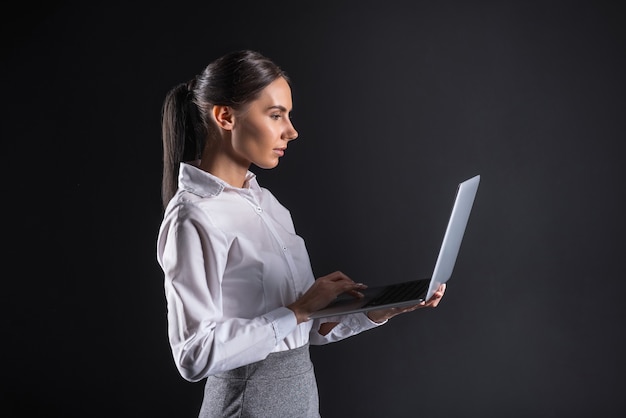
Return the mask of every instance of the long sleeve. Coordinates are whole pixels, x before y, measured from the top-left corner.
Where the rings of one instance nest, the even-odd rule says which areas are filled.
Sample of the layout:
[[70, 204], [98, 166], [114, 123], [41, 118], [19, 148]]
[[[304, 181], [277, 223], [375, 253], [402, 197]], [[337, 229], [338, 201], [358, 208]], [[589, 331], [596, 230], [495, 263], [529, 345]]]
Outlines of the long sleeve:
[[161, 227], [158, 245], [158, 258], [165, 275], [165, 291], [168, 313], [168, 335], [176, 365], [183, 378], [190, 381], [197, 381], [209, 375], [263, 359], [274, 350], [277, 344], [296, 328], [296, 318], [288, 308], [276, 308], [263, 315], [251, 318], [225, 317], [222, 285], [229, 246], [224, 234], [215, 228], [208, 226], [206, 215], [192, 206], [180, 205], [170, 212]]
[[[376, 323], [370, 320], [365, 313], [357, 313], [355, 314], [345, 315], [314, 320], [310, 335], [310, 343], [313, 345], [322, 345], [339, 341], [385, 324], [386, 322], [380, 323]], [[327, 335], [322, 335], [318, 332], [320, 325], [325, 322], [339, 322]]]

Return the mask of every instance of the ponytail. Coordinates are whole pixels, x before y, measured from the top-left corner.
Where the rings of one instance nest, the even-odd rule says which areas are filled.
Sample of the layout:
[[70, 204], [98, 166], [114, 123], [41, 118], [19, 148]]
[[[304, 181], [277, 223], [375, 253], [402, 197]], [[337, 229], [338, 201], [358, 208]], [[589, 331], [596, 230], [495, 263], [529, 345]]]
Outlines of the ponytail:
[[204, 145], [205, 130], [198, 113], [198, 109], [192, 98], [194, 93], [189, 89], [194, 83], [190, 86], [186, 83], [181, 83], [170, 90], [166, 96], [162, 110], [162, 134], [163, 156], [162, 199], [164, 209], [177, 191], [178, 183], [178, 175], [180, 163], [199, 159]]

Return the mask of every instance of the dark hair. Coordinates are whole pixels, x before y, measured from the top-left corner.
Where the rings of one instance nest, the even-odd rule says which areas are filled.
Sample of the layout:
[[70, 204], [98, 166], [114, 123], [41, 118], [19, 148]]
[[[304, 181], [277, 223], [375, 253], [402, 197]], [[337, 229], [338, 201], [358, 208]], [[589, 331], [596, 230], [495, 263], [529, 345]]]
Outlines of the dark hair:
[[211, 121], [210, 113], [214, 105], [229, 106], [236, 110], [240, 109], [248, 103], [256, 99], [262, 90], [278, 78], [282, 77], [288, 80], [287, 74], [273, 62], [258, 52], [249, 50], [242, 50], [229, 53], [211, 62], [202, 73], [186, 83], [181, 83], [170, 90], [165, 97], [162, 110], [163, 174], [162, 183], [162, 199], [164, 208], [176, 192], [178, 181], [178, 172], [180, 163], [199, 159], [207, 142], [212, 139], [215, 127]]

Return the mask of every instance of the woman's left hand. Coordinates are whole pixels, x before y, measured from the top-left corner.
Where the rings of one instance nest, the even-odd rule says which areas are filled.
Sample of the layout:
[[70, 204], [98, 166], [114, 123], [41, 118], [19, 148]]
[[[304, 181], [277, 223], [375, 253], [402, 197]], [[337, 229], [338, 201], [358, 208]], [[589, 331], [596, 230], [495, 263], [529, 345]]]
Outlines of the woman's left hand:
[[384, 322], [400, 314], [413, 311], [425, 307], [437, 307], [445, 292], [446, 284], [442, 283], [432, 297], [427, 301], [422, 302], [416, 305], [412, 305], [407, 307], [391, 308], [370, 311], [366, 314], [373, 322], [380, 323]]

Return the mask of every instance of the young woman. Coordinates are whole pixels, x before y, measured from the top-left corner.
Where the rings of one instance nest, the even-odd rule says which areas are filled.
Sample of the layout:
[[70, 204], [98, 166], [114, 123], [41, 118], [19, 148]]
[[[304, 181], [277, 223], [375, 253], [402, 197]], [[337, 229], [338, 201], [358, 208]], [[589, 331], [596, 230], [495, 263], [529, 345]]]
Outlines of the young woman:
[[340, 340], [381, 325], [393, 316], [419, 308], [437, 306], [445, 290], [443, 285], [429, 302], [407, 308], [382, 310], [309, 321], [308, 315], [325, 306], [343, 292], [359, 298], [365, 285], [355, 282], [339, 270], [315, 280], [304, 241], [296, 234], [289, 211], [266, 189], [260, 186], [250, 169], [251, 165], [267, 169], [274, 168], [298, 134], [290, 119], [292, 96], [288, 77], [275, 63], [257, 52], [245, 50], [227, 54], [210, 63], [202, 73], [189, 82], [174, 87], [166, 96], [163, 107], [162, 134], [164, 153], [163, 192], [164, 215], [157, 242], [157, 259], [164, 272], [168, 317], [168, 335], [175, 363], [183, 378], [194, 382], [206, 378], [204, 398], [200, 410], [200, 417], [319, 417], [318, 392], [308, 344], [324, 344]]

